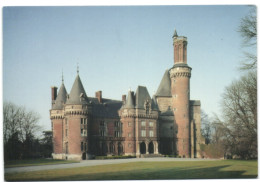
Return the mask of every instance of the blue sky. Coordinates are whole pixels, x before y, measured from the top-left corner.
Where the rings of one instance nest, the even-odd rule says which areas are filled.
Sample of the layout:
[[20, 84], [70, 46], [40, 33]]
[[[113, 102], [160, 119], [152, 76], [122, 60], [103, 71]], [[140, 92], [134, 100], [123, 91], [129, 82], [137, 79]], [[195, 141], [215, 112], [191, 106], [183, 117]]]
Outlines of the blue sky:
[[173, 67], [173, 56], [172, 37], [175, 27], [178, 34], [188, 38], [188, 64], [192, 67], [191, 88], [191, 99], [201, 100], [202, 109], [210, 115], [214, 112], [221, 115], [220, 106], [221, 95], [226, 87], [235, 79], [239, 78], [243, 74], [237, 70], [239, 62], [243, 60], [243, 54], [242, 39], [237, 31], [241, 18], [248, 13], [250, 8], [246, 6], [228, 5], [230, 6], [140, 6], [58, 7], [4, 7], [3, 12], [3, 101], [10, 101], [18, 105], [22, 105], [37, 112], [41, 115], [40, 124], [46, 129], [50, 129], [49, 109], [51, 108], [51, 86], [60, 86], [63, 69], [65, 87], [69, 93], [76, 76], [77, 62], [79, 66], [79, 73], [87, 95], [93, 97], [96, 91], [103, 90], [103, 97], [121, 100], [121, 95], [127, 93], [129, 88], [135, 91], [138, 85], [146, 86], [151, 96], [156, 92], [165, 70]]

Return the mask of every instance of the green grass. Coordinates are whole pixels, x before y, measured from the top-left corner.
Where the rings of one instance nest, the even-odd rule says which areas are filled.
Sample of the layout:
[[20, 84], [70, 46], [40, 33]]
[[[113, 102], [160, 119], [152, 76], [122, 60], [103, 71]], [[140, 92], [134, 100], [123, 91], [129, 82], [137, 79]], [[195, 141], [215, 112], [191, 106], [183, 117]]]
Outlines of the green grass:
[[5, 161], [4, 166], [5, 168], [16, 167], [33, 166], [43, 165], [58, 164], [73, 163], [78, 162], [80, 161], [75, 161], [61, 160], [45, 159], [30, 159], [28, 160], [19, 160]]
[[71, 180], [69, 181], [76, 180], [140, 180], [163, 179], [200, 179], [233, 178], [257, 178], [257, 161], [249, 161], [227, 160], [222, 160], [220, 161], [197, 161], [153, 162], [139, 162], [119, 164], [113, 164], [100, 166], [82, 167], [66, 169], [61, 169], [41, 171], [19, 173], [5, 174], [5, 180], [14, 180], [19, 181], [32, 180], [34, 181], [39, 180], [43, 181], [52, 180], [58, 181]]

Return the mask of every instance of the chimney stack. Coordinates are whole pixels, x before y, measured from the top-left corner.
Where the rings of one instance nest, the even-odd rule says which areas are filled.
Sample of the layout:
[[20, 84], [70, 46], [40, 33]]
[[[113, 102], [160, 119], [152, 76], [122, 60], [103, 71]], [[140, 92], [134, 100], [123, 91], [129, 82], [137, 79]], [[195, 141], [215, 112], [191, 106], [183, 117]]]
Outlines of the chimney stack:
[[52, 88], [51, 86], [51, 92], [52, 106], [54, 104], [57, 96], [57, 87], [53, 86]]
[[122, 95], [122, 100], [124, 105], [126, 102], [126, 95]]
[[99, 103], [102, 103], [102, 91], [98, 91], [95, 93], [97, 100], [98, 98]]

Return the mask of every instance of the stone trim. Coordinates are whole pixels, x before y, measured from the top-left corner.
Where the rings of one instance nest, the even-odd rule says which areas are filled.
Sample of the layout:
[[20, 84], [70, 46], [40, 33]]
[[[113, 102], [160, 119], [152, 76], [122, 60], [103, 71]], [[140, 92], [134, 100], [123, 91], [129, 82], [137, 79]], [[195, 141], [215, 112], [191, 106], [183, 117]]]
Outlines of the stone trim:
[[51, 120], [54, 119], [64, 119], [64, 115], [52, 115], [50, 118]]

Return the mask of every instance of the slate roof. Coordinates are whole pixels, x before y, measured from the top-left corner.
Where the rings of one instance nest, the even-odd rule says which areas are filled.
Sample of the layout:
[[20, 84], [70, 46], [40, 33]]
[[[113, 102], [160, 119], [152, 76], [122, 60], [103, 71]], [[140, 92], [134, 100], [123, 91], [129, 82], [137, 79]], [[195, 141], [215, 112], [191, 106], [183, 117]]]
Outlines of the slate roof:
[[162, 79], [155, 95], [158, 96], [169, 97], [173, 96], [171, 94], [171, 82], [169, 72], [169, 70], [166, 70]]
[[90, 104], [91, 102], [92, 109], [92, 113], [94, 117], [101, 118], [119, 118], [118, 111], [122, 106], [122, 103], [124, 102], [121, 101], [109, 99], [105, 99], [105, 98], [102, 99], [102, 103], [99, 103], [98, 99], [94, 97], [88, 97]]
[[131, 91], [129, 90], [126, 102], [124, 106], [124, 108], [130, 108], [128, 109], [132, 108], [135, 108], [134, 103], [134, 101], [133, 96]]
[[136, 108], [140, 109], [144, 109], [144, 104], [146, 100], [148, 100], [150, 104], [152, 102], [151, 98], [148, 92], [146, 87], [142, 86], [138, 86], [135, 97], [136, 99]]
[[190, 105], [195, 106], [200, 106], [201, 105], [200, 100], [190, 100]]
[[156, 99], [155, 95], [154, 97], [153, 95], [152, 102], [152, 108], [156, 110], [159, 110], [158, 105]]
[[57, 97], [55, 101], [55, 103], [52, 108], [52, 109], [59, 110], [63, 109], [63, 104], [66, 103], [67, 97], [67, 92], [65, 87], [63, 83], [62, 84], [60, 87]]
[[88, 103], [88, 99], [85, 91], [80, 78], [78, 74], [77, 75], [73, 85], [69, 95], [69, 99], [68, 97], [66, 104], [86, 104]]

